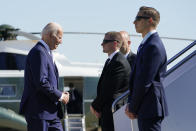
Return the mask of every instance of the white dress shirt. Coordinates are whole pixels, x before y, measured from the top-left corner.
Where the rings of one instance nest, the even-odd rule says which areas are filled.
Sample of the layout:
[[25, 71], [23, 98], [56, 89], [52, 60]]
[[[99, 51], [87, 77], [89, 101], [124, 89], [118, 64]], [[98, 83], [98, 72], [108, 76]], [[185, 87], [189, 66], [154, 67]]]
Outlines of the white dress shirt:
[[109, 57], [110, 61], [109, 62], [111, 61], [115, 54], [119, 52], [119, 50], [116, 50], [116, 51], [109, 55]]
[[130, 52], [130, 51], [128, 52], [123, 56], [127, 59], [128, 56]]
[[141, 43], [142, 44], [144, 44], [149, 37], [153, 34], [157, 32], [156, 30], [151, 30], [153, 31], [148, 32], [144, 37]]

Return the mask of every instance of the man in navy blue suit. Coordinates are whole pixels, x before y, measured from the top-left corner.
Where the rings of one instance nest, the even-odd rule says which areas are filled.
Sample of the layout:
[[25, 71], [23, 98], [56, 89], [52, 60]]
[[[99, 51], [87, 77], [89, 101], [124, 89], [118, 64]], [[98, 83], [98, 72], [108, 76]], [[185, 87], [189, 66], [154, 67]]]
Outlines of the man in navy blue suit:
[[20, 109], [19, 113], [24, 115], [27, 122], [27, 127], [28, 131], [63, 131], [62, 125], [60, 121], [63, 117], [63, 113], [61, 105], [61, 101], [66, 105], [69, 100], [69, 93], [66, 92], [64, 93], [58, 90], [58, 82], [59, 76], [57, 67], [52, 56], [52, 50], [56, 49], [62, 41], [63, 30], [59, 24], [53, 22], [46, 25], [42, 31], [42, 38], [30, 51], [28, 55], [26, 60], [24, 82], [24, 89], [22, 98], [21, 100]]
[[131, 74], [129, 87], [130, 89], [130, 93], [126, 110], [126, 114], [132, 119], [138, 118], [138, 123], [139, 131], [161, 131], [161, 123], [164, 117], [168, 115], [168, 110], [165, 95], [164, 88], [162, 83], [166, 71], [167, 61], [166, 52], [163, 44], [156, 30], [156, 28], [160, 20], [160, 15], [158, 11], [154, 8], [142, 6], [140, 9], [136, 17], [134, 22], [135, 26], [137, 32], [142, 34], [143, 40], [140, 45], [138, 49], [137, 56], [134, 68]]

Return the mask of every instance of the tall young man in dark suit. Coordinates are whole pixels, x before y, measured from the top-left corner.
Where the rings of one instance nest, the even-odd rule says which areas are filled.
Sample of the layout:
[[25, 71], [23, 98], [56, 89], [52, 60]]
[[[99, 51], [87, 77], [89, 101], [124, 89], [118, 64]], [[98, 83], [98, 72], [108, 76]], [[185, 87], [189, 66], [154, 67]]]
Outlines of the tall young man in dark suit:
[[120, 33], [123, 39], [122, 47], [120, 49], [121, 53], [123, 53], [125, 57], [128, 61], [131, 67], [131, 70], [133, 70], [134, 62], [135, 62], [136, 54], [135, 54], [132, 52], [130, 47], [131, 43], [130, 38], [128, 32], [124, 31], [120, 31]]
[[69, 99], [69, 93], [63, 93], [58, 90], [58, 78], [59, 80], [58, 70], [53, 59], [52, 54], [52, 50], [56, 49], [62, 41], [62, 37], [63, 33], [62, 29], [60, 25], [56, 23], [48, 23], [44, 28], [42, 32], [42, 38], [30, 51], [28, 55], [26, 60], [25, 73], [24, 80], [25, 78], [23, 95], [21, 100], [20, 109], [20, 114], [24, 115], [27, 122], [27, 127], [28, 131], [54, 131], [52, 130], [59, 131], [63, 131], [62, 125], [59, 119], [63, 118], [63, 114], [60, 101], [66, 104]]
[[122, 38], [119, 32], [107, 32], [102, 43], [103, 48], [103, 52], [108, 54], [108, 59], [105, 64], [100, 78], [98, 83], [97, 90], [97, 95], [93, 102], [92, 103], [90, 108], [91, 108], [92, 113], [96, 115], [96, 117], [100, 119], [100, 123], [102, 130], [103, 131], [113, 131], [114, 129], [113, 121], [113, 117], [111, 109], [112, 104], [115, 99], [128, 89], [128, 83], [129, 79], [130, 67], [128, 62], [125, 58], [124, 55], [119, 52], [119, 50], [122, 44]]
[[140, 9], [136, 17], [134, 22], [135, 26], [137, 32], [142, 34], [143, 40], [140, 45], [138, 49], [137, 57], [135, 65], [133, 71], [131, 74], [129, 89], [130, 87], [130, 95], [128, 101], [128, 105], [126, 109], [126, 114], [132, 119], [138, 118], [138, 123], [139, 131], [161, 131], [161, 123], [164, 117], [168, 115], [168, 110], [165, 95], [164, 88], [162, 83], [166, 70], [167, 65], [167, 61], [166, 52], [163, 44], [157, 32], [156, 33], [156, 28], [160, 20], [160, 16], [159, 12], [155, 9], [150, 7], [144, 7], [143, 5]]

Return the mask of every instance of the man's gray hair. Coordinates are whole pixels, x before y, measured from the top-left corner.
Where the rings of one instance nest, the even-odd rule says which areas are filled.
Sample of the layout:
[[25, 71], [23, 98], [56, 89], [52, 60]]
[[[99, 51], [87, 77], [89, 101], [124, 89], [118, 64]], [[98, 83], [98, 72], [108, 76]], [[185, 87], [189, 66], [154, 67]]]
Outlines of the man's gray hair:
[[43, 28], [42, 32], [42, 36], [50, 34], [58, 35], [57, 34], [59, 30], [62, 31], [62, 28], [58, 23], [52, 22], [50, 23], [49, 23]]

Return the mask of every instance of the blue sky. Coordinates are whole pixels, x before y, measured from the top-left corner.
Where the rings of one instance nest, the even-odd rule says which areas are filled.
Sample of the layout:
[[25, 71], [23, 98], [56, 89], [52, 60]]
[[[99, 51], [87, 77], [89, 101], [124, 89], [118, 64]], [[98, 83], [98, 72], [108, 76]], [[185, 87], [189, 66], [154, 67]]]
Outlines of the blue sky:
[[[17, 0], [19, 1], [11, 0], [1, 0], [1, 6], [0, 11], [1, 13], [0, 24], [8, 24], [27, 32], [40, 32], [45, 25], [49, 22], [54, 21], [62, 25], [65, 32], [97, 32], [104, 33], [110, 31], [118, 31], [125, 30], [132, 34], [137, 34], [134, 28], [133, 21], [138, 11], [140, 6], [150, 6], [155, 8], [161, 13], [161, 21], [157, 29], [160, 35], [161, 36], [185, 38], [195, 39], [196, 33], [195, 25], [196, 21], [196, 14], [194, 10], [196, 4], [196, 0], [125, 0], [54, 0]], [[57, 51], [65, 55], [70, 61], [89, 62], [96, 62], [103, 63], [108, 56], [102, 52], [101, 42], [104, 36], [100, 35], [64, 35], [63, 45], [59, 46]], [[163, 40], [169, 58], [172, 56], [185, 46], [189, 44], [189, 41]], [[131, 49], [135, 52], [142, 39], [137, 37], [131, 37], [132, 42]]]

